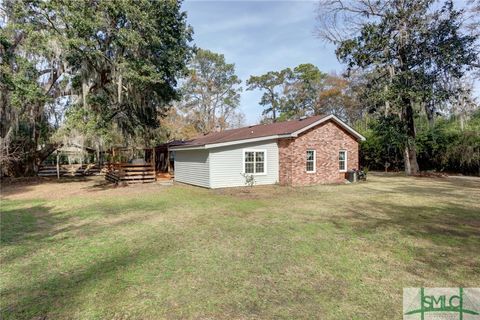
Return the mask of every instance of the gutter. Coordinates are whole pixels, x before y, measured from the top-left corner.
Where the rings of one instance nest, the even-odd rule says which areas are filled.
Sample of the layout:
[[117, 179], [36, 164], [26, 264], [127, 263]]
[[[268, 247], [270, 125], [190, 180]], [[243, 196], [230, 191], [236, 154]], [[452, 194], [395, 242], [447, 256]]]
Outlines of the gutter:
[[288, 138], [292, 137], [292, 134], [286, 134], [282, 135], [274, 135], [248, 139], [238, 140], [231, 141], [219, 143], [208, 144], [196, 146], [186, 147], [185, 146], [181, 147], [176, 147], [170, 148], [170, 150], [175, 151], [199, 150], [203, 150], [226, 146], [242, 144], [256, 142], [271, 140], [279, 139], [284, 138]]

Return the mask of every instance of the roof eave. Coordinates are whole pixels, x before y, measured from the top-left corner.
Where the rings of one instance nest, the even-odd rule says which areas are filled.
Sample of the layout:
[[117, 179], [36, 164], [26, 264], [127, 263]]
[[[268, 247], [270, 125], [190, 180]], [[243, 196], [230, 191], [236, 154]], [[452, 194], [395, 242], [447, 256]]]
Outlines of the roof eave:
[[168, 150], [175, 151], [194, 150], [201, 150], [205, 149], [205, 145], [201, 145], [197, 146], [182, 146], [168, 148], [170, 149]]
[[179, 147], [180, 148], [174, 147], [170, 148], [170, 150], [180, 151], [195, 150], [202, 150], [234, 145], [243, 144], [247, 143], [258, 142], [277, 139], [284, 138], [288, 138], [293, 136], [290, 134], [284, 134], [280, 135], [273, 135], [261, 137], [247, 139], [228, 141], [226, 142], [207, 144], [199, 146], [193, 146], [189, 147], [185, 146]]
[[254, 138], [229, 141], [225, 142], [200, 145], [172, 147], [170, 150], [180, 151], [195, 150], [203, 150], [227, 146], [249, 143], [276, 139], [298, 137], [298, 135], [320, 124], [330, 120], [334, 121], [344, 129], [358, 139], [362, 141], [366, 141], [366, 138], [355, 130], [349, 126], [337, 117], [333, 115], [329, 115], [314, 122], [309, 125], [302, 128], [292, 133], [288, 133], [277, 135], [273, 135], [261, 137]]

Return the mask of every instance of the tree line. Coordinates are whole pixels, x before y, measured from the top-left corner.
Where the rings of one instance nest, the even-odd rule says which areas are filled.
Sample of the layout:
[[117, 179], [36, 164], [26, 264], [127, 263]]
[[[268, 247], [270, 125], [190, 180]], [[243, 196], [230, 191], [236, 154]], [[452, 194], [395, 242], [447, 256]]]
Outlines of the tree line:
[[322, 2], [319, 19], [323, 27], [320, 34], [322, 38], [337, 45], [336, 53], [339, 60], [347, 65], [347, 72], [357, 69], [367, 73], [367, 102], [372, 108], [372, 113], [377, 113], [385, 117], [393, 114], [398, 121], [399, 134], [402, 138], [396, 146], [402, 151], [404, 169], [407, 174], [415, 174], [419, 172], [417, 140], [417, 116], [423, 111], [432, 126], [436, 116], [444, 109], [460, 104], [462, 99], [470, 94], [464, 84], [466, 77], [478, 64], [478, 29], [468, 33], [464, 25], [465, 10], [456, 9], [452, 1], [439, 2], [430, 0], [409, 1], [405, 0], [391, 1], [377, 1], [363, 0], [352, 2], [340, 0], [327, 0]]
[[160, 2], [151, 0], [127, 1], [62, 1], [5, 0], [1, 5], [0, 38], [0, 161], [3, 175], [31, 175], [46, 156], [67, 140], [81, 141], [98, 150], [115, 145], [150, 147], [167, 140], [191, 138], [199, 134], [241, 126], [245, 116], [239, 109], [242, 90], [260, 90], [262, 94], [259, 104], [263, 109], [262, 122], [272, 122], [319, 114], [335, 114], [365, 135], [368, 139], [361, 147], [361, 164], [370, 169], [405, 170], [407, 174], [415, 174], [420, 170], [448, 170], [480, 175], [480, 126], [478, 104], [473, 95], [473, 83], [479, 72], [479, 23], [480, 1], [470, 1], [468, 9], [457, 9], [451, 1], [363, 0], [356, 1], [320, 0], [318, 12], [318, 34], [321, 40], [335, 44], [337, 58], [346, 66], [343, 74], [326, 74], [310, 62], [249, 77], [243, 87], [233, 65], [223, 55], [193, 46], [193, 28], [188, 25], [180, 1], [168, 0]]
[[270, 120], [323, 113], [334, 113], [369, 137], [361, 147], [361, 164], [370, 169], [390, 168], [405, 170], [406, 174], [417, 174], [420, 169], [446, 170], [480, 175], [480, 134], [478, 105], [473, 96], [474, 79], [478, 77], [480, 64], [479, 53], [479, 13], [480, 1], [470, 1], [471, 8], [457, 9], [452, 1], [362, 0], [356, 1], [324, 0], [319, 3], [318, 32], [321, 39], [335, 45], [338, 60], [346, 65], [344, 78], [327, 77], [312, 65], [301, 65], [293, 70], [287, 69], [250, 78], [247, 82], [249, 88], [258, 88], [264, 91], [260, 104], [265, 106], [264, 114], [271, 114]]
[[186, 22], [186, 14], [180, 10], [180, 2], [171, 0], [161, 1], [140, 0], [136, 1], [54, 1], [6, 0], [1, 3], [2, 21], [0, 39], [0, 51], [1, 151], [2, 174], [27, 175], [34, 174], [40, 162], [58, 145], [54, 138], [65, 122], [85, 133], [92, 142], [101, 143], [98, 138], [111, 139], [108, 134], [113, 128], [127, 137], [146, 136], [150, 128], [158, 127], [158, 118], [168, 110], [170, 102], [178, 98], [177, 79], [186, 73], [186, 62], [192, 51], [191, 40], [192, 31]]

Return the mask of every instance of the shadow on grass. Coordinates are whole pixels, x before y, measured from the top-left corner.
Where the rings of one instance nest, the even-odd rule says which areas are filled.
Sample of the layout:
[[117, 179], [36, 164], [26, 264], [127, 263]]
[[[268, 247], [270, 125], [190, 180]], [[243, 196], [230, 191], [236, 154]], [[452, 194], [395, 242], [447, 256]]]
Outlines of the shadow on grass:
[[477, 189], [480, 188], [480, 177], [474, 176], [457, 176], [437, 177], [433, 177], [407, 176], [403, 174], [400, 175], [396, 174], [387, 174], [371, 173], [372, 177], [377, 178], [375, 177], [381, 178], [384, 182], [388, 182], [388, 180], [394, 180], [394, 185], [399, 185], [406, 184], [410, 186], [415, 184], [411, 182], [434, 184], [436, 186], [452, 187], [473, 188]]
[[117, 184], [104, 180], [103, 181], [99, 180], [100, 181], [95, 181], [95, 184], [92, 185], [85, 188], [87, 191], [91, 192], [109, 190], [119, 188], [127, 187], [129, 185], [121, 185]]
[[[59, 246], [72, 242], [67, 239], [94, 238], [97, 234], [106, 231], [111, 232], [113, 228], [137, 223], [146, 215], [123, 215], [137, 209], [136, 202], [129, 205], [117, 204], [107, 210], [107, 205], [95, 205], [87, 206], [85, 216], [80, 219], [73, 213], [61, 211], [41, 203], [22, 208], [24, 202], [7, 200], [7, 205], [0, 211], [0, 244], [2, 248], [1, 265], [22, 269], [22, 273], [32, 274], [25, 283], [16, 281], [7, 286], [3, 285], [0, 294], [2, 298], [2, 310], [0, 310], [0, 319], [53, 319], [56, 312], [75, 305], [77, 295], [81, 294], [85, 287], [93, 288], [102, 287], [104, 281], [114, 281], [115, 285], [102, 290], [121, 290], [122, 272], [130, 266], [166, 255], [181, 243], [170, 234], [155, 235], [163, 240], [152, 246], [149, 241], [140, 242], [134, 249], [127, 246], [124, 251], [122, 245], [113, 252], [102, 250], [97, 253], [92, 253], [95, 258], [90, 264], [72, 261], [76, 266], [58, 269], [52, 273], [47, 264], [39, 266], [29, 260], [27, 265], [21, 259], [30, 257], [38, 250], [43, 250], [51, 245]], [[149, 210], [158, 209], [158, 202], [147, 205]], [[39, 273], [35, 278], [33, 269], [45, 269], [46, 273]], [[96, 211], [100, 213], [100, 220], [90, 216]], [[106, 222], [102, 217], [114, 217]], [[153, 211], [149, 214], [155, 214], [159, 211]], [[123, 211], [116, 210], [123, 206]]]
[[[431, 196], [436, 196], [457, 197], [459, 190], [469, 192], [473, 192], [478, 191], [477, 196], [480, 197], [480, 179], [470, 180], [465, 180], [453, 178], [438, 178], [434, 180], [435, 186], [411, 185], [403, 185], [396, 188], [395, 189], [396, 192], [415, 195], [420, 195], [428, 197]], [[426, 178], [416, 178], [421, 180]]]
[[[411, 257], [405, 267], [408, 272], [424, 278], [426, 274], [441, 275], [443, 279], [452, 279], [451, 268], [462, 269], [464, 273], [473, 277], [476, 270], [480, 270], [480, 261], [478, 257], [480, 245], [480, 218], [478, 207], [465, 205], [452, 204], [416, 206], [407, 204], [403, 205], [380, 202], [371, 202], [368, 207], [360, 206], [350, 209], [348, 214], [331, 220], [336, 227], [350, 233], [352, 237], [369, 239], [373, 237], [378, 240], [377, 245], [385, 250], [399, 250]], [[467, 283], [456, 283], [456, 285], [472, 285]], [[468, 280], [467, 275], [464, 280]]]
[[[28, 205], [29, 201], [19, 201], [3, 200], [3, 205], [0, 211], [0, 246], [6, 249], [1, 258], [1, 263], [10, 263], [17, 259], [27, 256], [39, 248], [47, 246], [51, 243], [55, 243], [77, 237], [91, 237], [103, 232], [109, 232], [114, 228], [137, 223], [168, 209], [167, 201], [158, 200], [151, 202], [145, 202], [133, 200], [126, 203], [121, 201], [107, 204], [103, 203], [95, 203], [77, 209], [72, 212], [62, 211], [46, 205], [42, 202], [26, 207], [22, 207], [24, 203]], [[133, 211], [138, 212], [138, 214], [129, 215]], [[12, 250], [7, 249], [12, 246]]]
[[[120, 253], [110, 253], [107, 257], [101, 258], [88, 265], [82, 265], [65, 272], [58, 272], [45, 278], [26, 285], [19, 283], [16, 287], [7, 289], [1, 292], [2, 297], [13, 297], [12, 301], [8, 301], [6, 306], [0, 313], [2, 319], [50, 319], [60, 315], [64, 316], [65, 308], [72, 310], [82, 310], [81, 301], [75, 298], [87, 288], [96, 295], [100, 294], [96, 299], [101, 299], [101, 294], [118, 295], [122, 289], [128, 286], [128, 282], [122, 283], [123, 273], [129, 268], [162, 256], [166, 256], [178, 249], [174, 246], [176, 242], [171, 236], [154, 248], [139, 248], [135, 251], [125, 250]], [[108, 281], [114, 281], [115, 285], [109, 286]], [[98, 308], [100, 312], [110, 311]]]
[[65, 222], [66, 218], [55, 218], [55, 223], [52, 223], [52, 218], [56, 215], [50, 212], [52, 208], [44, 205], [35, 205], [27, 208], [13, 209], [2, 209], [0, 212], [0, 242], [2, 245], [6, 245], [20, 242], [27, 239], [34, 240], [42, 240], [49, 232], [54, 225]]

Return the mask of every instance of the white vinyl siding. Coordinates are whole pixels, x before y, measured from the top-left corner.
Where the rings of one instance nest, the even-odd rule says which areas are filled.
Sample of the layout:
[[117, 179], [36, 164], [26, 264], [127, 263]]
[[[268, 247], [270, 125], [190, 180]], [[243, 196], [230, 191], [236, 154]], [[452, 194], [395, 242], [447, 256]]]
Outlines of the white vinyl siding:
[[191, 150], [181, 151], [177, 150], [175, 153], [175, 174], [174, 172], [175, 181], [210, 188], [209, 164], [210, 160], [209, 158], [209, 150]]
[[265, 161], [264, 165], [266, 172], [263, 174], [254, 174], [256, 185], [269, 184], [274, 184], [278, 182], [279, 178], [279, 163], [278, 146], [276, 140], [271, 140], [238, 145], [234, 145], [210, 149], [210, 187], [215, 188], [226, 187], [245, 186], [245, 179], [242, 175], [245, 169], [244, 162], [245, 151], [264, 151]]

